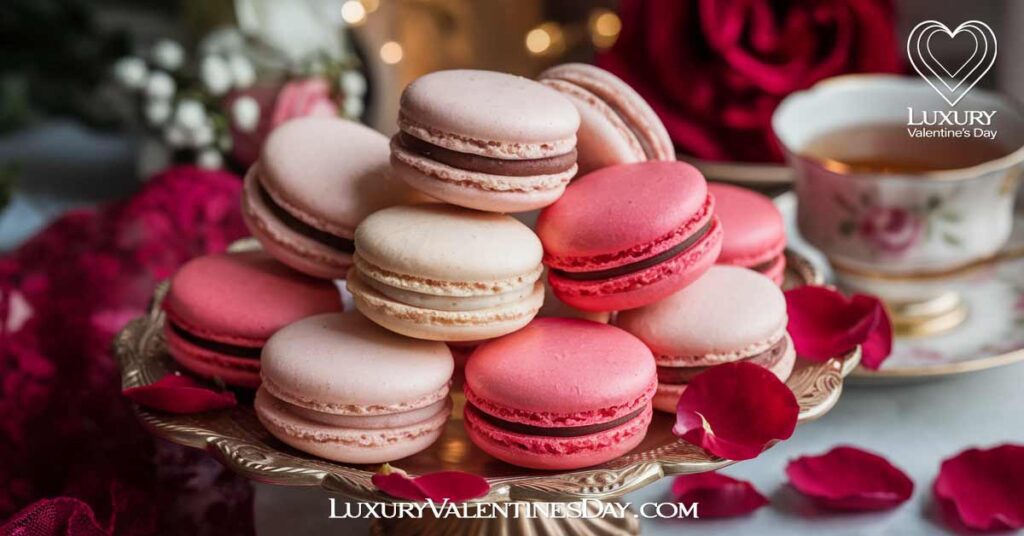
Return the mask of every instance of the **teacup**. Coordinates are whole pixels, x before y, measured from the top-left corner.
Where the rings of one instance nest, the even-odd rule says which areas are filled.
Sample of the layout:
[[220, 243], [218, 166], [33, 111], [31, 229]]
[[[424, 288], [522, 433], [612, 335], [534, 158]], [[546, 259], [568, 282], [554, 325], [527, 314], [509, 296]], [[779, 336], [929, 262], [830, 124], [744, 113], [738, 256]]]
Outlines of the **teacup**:
[[[1012, 229], [1015, 192], [1024, 166], [1024, 112], [1010, 99], [975, 88], [952, 108], [926, 82], [918, 78], [884, 75], [850, 75], [827, 80], [784, 99], [772, 117], [772, 126], [794, 171], [798, 206], [797, 224], [802, 235], [827, 256], [842, 286], [882, 297], [887, 303], [902, 334], [928, 334], [953, 327], [965, 318], [966, 309], [951, 289], [956, 278], [992, 259], [1006, 242]], [[967, 137], [936, 135], [929, 140], [910, 138], [910, 132], [922, 128], [931, 132], [966, 131]], [[897, 156], [905, 143], [907, 156]], [[882, 156], [872, 163], [873, 151]], [[832, 149], [839, 157], [827, 154]]]

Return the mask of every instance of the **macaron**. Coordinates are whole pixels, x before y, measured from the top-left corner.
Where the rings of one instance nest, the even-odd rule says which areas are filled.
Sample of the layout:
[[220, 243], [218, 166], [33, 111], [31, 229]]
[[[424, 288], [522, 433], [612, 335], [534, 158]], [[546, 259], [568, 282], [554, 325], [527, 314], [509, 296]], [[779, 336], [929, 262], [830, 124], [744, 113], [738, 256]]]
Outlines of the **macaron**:
[[383, 330], [354, 311], [313, 316], [287, 326], [272, 336], [263, 349], [263, 382], [255, 397], [254, 405], [257, 416], [269, 432], [283, 442], [301, 451], [334, 461], [361, 464], [382, 463], [410, 456], [428, 447], [441, 436], [453, 404], [449, 396], [453, 364], [451, 353], [444, 343], [411, 339]]
[[594, 321], [607, 324], [611, 318], [611, 313], [604, 311], [584, 311], [568, 305], [563, 302], [556, 296], [547, 282], [547, 278], [542, 276], [545, 283], [545, 294], [543, 304], [536, 317], [550, 317], [575, 318]]
[[579, 115], [572, 103], [558, 92], [532, 80], [508, 74], [474, 70], [448, 70], [430, 73], [415, 80], [402, 92], [398, 122], [400, 131], [391, 140], [392, 160], [395, 174], [411, 186], [435, 198], [460, 206], [494, 212], [521, 212], [549, 205], [560, 197], [569, 181], [576, 175], [576, 132], [580, 122]]
[[356, 226], [371, 212], [396, 204], [425, 198], [390, 176], [388, 140], [385, 136], [360, 124], [339, 118], [306, 117], [288, 121], [273, 131], [265, 141], [260, 158], [247, 173], [242, 201], [243, 217], [250, 231], [274, 257], [295, 269], [316, 277], [337, 279], [344, 276], [351, 264], [354, 247], [352, 239]]
[[550, 268], [548, 280], [556, 296], [570, 306], [589, 311], [613, 311], [641, 307], [663, 298], [691, 283], [713, 265], [721, 247], [722, 229], [715, 215], [715, 199], [708, 194], [705, 178], [694, 167], [681, 162], [650, 161], [603, 168], [575, 180], [561, 199], [541, 212], [536, 228], [545, 250], [544, 262]]
[[656, 368], [650, 350], [637, 338], [616, 327], [584, 320], [561, 318], [540, 318], [517, 332], [481, 345], [470, 358], [465, 369], [465, 394], [464, 425], [470, 440], [481, 449], [498, 459], [521, 467], [550, 470], [572, 469], [600, 464], [628, 453], [642, 441], [652, 418], [651, 401], [657, 385]]
[[540, 74], [538, 80], [568, 97], [577, 108], [581, 119], [577, 143], [579, 174], [618, 164], [655, 160], [675, 160], [674, 146], [663, 123], [647, 102], [625, 82], [608, 71], [592, 65], [577, 63], [569, 63], [550, 68]]
[[226, 384], [244, 387], [255, 387], [260, 384], [260, 350], [274, 332], [288, 324], [309, 316], [343, 309], [338, 290], [332, 282], [307, 276], [287, 268], [261, 250], [211, 255], [196, 258], [183, 265], [173, 276], [163, 306], [167, 319], [164, 328], [169, 353], [184, 368], [200, 376], [222, 380]]
[[779, 210], [768, 197], [748, 189], [728, 184], [710, 183], [709, 190], [716, 200], [716, 209], [724, 234], [721, 252], [717, 262], [721, 264], [741, 266], [760, 272], [780, 285], [783, 281], [786, 262], [784, 252], [787, 243], [783, 218]]
[[786, 301], [780, 288], [764, 275], [745, 268], [719, 265], [713, 267], [693, 284], [660, 301], [644, 307], [618, 313], [616, 324], [644, 341], [654, 354], [658, 367], [659, 386], [654, 401], [655, 408], [668, 412], [675, 412], [679, 397], [693, 377], [715, 365], [745, 360], [770, 370], [784, 382], [792, 372], [796, 357], [794, 346], [787, 332]]
[[437, 204], [392, 207], [372, 214], [356, 229], [354, 265], [348, 276], [347, 284], [358, 310], [375, 322], [393, 331], [415, 338], [444, 341], [476, 341], [500, 336], [523, 327], [534, 317], [542, 304], [544, 291], [541, 281], [543, 247], [534, 232], [511, 216]]

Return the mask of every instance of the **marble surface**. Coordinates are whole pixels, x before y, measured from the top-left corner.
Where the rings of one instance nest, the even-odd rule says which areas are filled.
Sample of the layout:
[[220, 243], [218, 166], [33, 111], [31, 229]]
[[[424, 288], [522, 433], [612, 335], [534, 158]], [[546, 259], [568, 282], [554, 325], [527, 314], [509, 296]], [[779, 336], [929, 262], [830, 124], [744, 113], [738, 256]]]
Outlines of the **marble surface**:
[[[716, 521], [642, 520], [643, 534], [789, 535], [825, 532], [838, 535], [933, 534], [942, 531], [932, 503], [931, 486], [941, 461], [970, 446], [989, 446], [1005, 442], [1024, 443], [1024, 365], [1017, 365], [934, 382], [880, 386], [849, 386], [835, 409], [821, 420], [799, 428], [792, 439], [777, 446], [756, 459], [735, 465], [723, 472], [753, 482], [773, 503], [747, 518]], [[69, 124], [54, 124], [0, 140], [0, 164], [19, 161], [23, 170], [14, 205], [0, 216], [0, 250], [12, 247], [63, 209], [126, 195], [139, 186], [134, 176], [133, 143], [117, 136], [93, 136]], [[788, 459], [807, 454], [817, 454], [844, 443], [879, 451], [908, 472], [917, 485], [912, 501], [893, 511], [883, 513], [830, 515], [816, 510], [785, 485], [784, 468]], [[275, 487], [256, 483], [255, 521], [261, 536], [304, 534], [314, 535], [366, 533], [368, 521], [329, 520], [329, 496], [318, 489]], [[669, 500], [670, 479], [665, 479], [624, 498], [633, 503]]]

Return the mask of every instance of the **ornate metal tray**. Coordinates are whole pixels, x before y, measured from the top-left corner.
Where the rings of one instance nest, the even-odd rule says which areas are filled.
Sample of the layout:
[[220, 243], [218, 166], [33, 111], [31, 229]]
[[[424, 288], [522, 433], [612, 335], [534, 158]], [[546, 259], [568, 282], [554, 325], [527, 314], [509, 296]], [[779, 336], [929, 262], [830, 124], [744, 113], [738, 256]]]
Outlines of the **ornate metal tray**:
[[[676, 439], [671, 432], [674, 417], [657, 411], [644, 442], [629, 454], [602, 465], [565, 473], [524, 470], [499, 462], [476, 448], [466, 437], [461, 420], [463, 398], [460, 387], [454, 390], [455, 408], [444, 435], [430, 449], [392, 464], [414, 474], [455, 468], [483, 476], [490, 481], [491, 491], [478, 501], [569, 501], [581, 499], [614, 499], [666, 476], [715, 470], [734, 462], [711, 456], [699, 448]], [[229, 468], [253, 480], [289, 486], [317, 486], [359, 500], [392, 501], [373, 487], [371, 477], [377, 467], [334, 463], [299, 452], [277, 441], [261, 426], [250, 405], [251, 396], [242, 395], [240, 405], [231, 409], [193, 415], [172, 415], [137, 407], [138, 418], [155, 435], [180, 444], [209, 451]], [[120, 363], [124, 388], [148, 384], [177, 369], [177, 364], [166, 355], [162, 331], [164, 316], [159, 305], [167, 289], [166, 282], [158, 287], [149, 314], [131, 321], [116, 338], [115, 351]], [[859, 348], [844, 356], [839, 356], [822, 363], [799, 362], [788, 383], [799, 400], [801, 424], [819, 418], [832, 408], [840, 396], [844, 376], [856, 367], [860, 357]], [[788, 285], [818, 281], [818, 275], [805, 259], [789, 252]]]

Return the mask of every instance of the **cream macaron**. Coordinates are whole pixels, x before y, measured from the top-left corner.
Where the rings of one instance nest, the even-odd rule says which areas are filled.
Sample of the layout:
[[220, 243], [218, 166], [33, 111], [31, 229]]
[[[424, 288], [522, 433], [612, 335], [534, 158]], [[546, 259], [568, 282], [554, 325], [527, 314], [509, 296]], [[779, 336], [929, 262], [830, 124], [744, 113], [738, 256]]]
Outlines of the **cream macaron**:
[[373, 321], [393, 331], [416, 338], [445, 341], [475, 341], [504, 335], [523, 327], [536, 315], [543, 302], [544, 288], [539, 279], [542, 272], [542, 245], [536, 235], [526, 226], [510, 216], [436, 204], [390, 207], [372, 214], [356, 229], [354, 264], [348, 275], [348, 288], [358, 309]]

